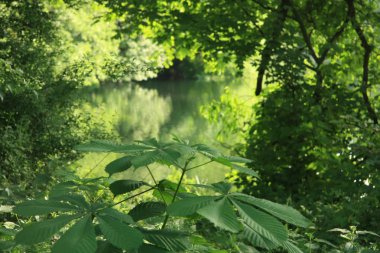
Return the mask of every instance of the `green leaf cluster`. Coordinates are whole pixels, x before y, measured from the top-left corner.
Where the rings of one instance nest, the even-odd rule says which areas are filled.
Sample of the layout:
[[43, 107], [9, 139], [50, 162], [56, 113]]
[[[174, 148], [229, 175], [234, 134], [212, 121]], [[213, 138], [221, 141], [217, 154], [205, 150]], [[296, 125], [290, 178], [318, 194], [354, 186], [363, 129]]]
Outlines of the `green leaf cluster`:
[[[186, 191], [182, 185], [184, 176], [187, 171], [204, 166], [211, 162], [216, 162], [250, 175], [258, 175], [239, 164], [250, 162], [247, 158], [224, 156], [218, 151], [203, 144], [192, 144], [176, 137], [174, 142], [162, 143], [154, 139], [143, 140], [127, 145], [101, 141], [95, 141], [78, 146], [78, 150], [86, 151], [123, 153], [125, 156], [109, 163], [105, 168], [110, 176], [131, 168], [138, 169], [146, 168], [150, 172], [155, 184], [151, 185], [145, 182], [128, 179], [114, 181], [108, 184], [106, 179], [85, 179], [60, 183], [53, 188], [48, 199], [26, 201], [16, 205], [13, 212], [23, 217], [48, 215], [46, 219], [25, 224], [14, 238], [15, 243], [21, 245], [31, 245], [46, 241], [53, 237], [58, 238], [51, 248], [54, 253], [66, 252], [89, 253], [125, 250], [129, 252], [182, 252], [190, 249], [189, 232], [183, 229], [167, 229], [166, 226], [177, 217], [186, 217], [192, 221], [197, 221], [201, 216], [219, 228], [233, 234], [239, 234], [254, 247], [269, 249], [280, 247], [287, 249], [292, 245], [297, 248], [289, 239], [287, 229], [280, 220], [299, 227], [309, 227], [312, 223], [293, 208], [240, 193], [231, 192], [232, 186], [224, 181], [208, 185], [190, 185], [194, 187], [202, 187], [213, 191], [215, 195], [198, 196]], [[176, 183], [165, 180], [157, 182], [149, 168], [151, 163], [160, 163], [175, 167], [181, 171], [181, 179]], [[128, 211], [115, 207], [140, 195], [153, 190], [156, 200], [142, 201]], [[90, 193], [95, 190], [102, 191], [107, 190], [115, 196], [124, 195], [123, 200], [113, 202], [91, 197]], [[210, 160], [206, 163], [196, 164], [198, 155]]]

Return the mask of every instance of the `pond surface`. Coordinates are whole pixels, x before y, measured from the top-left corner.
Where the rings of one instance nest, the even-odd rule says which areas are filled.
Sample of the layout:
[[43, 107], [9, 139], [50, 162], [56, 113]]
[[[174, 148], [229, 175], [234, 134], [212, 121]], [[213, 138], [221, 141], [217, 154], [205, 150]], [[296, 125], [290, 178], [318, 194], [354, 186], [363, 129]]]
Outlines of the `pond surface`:
[[[225, 86], [240, 86], [240, 82], [216, 81], [202, 81], [152, 81], [139, 84], [128, 84], [116, 87], [104, 87], [92, 92], [92, 100], [91, 105], [95, 109], [101, 108], [104, 114], [104, 120], [108, 120], [115, 133], [126, 143], [141, 139], [153, 137], [166, 141], [171, 139], [174, 134], [183, 139], [188, 139], [192, 143], [203, 143], [217, 148], [221, 148], [215, 139], [218, 130], [213, 126], [201, 115], [200, 108], [208, 105], [211, 101], [219, 99]], [[104, 166], [117, 157], [116, 155], [109, 155], [102, 161], [104, 154], [89, 154], [78, 163], [79, 175], [85, 175], [92, 169], [91, 176], [103, 175]], [[199, 183], [198, 178], [207, 178], [208, 183], [223, 180], [228, 169], [215, 165], [203, 169], [195, 170], [188, 176], [194, 178]], [[168, 169], [158, 165], [155, 169], [162, 179], [176, 173]], [[120, 177], [145, 177], [145, 173], [139, 173], [120, 175]], [[92, 171], [98, 162], [100, 164]]]

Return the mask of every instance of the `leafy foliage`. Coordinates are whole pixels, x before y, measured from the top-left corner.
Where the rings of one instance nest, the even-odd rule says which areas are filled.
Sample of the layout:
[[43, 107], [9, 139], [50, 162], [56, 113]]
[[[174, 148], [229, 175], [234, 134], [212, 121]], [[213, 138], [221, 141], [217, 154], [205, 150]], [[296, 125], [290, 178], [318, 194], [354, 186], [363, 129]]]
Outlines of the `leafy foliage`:
[[[221, 229], [234, 234], [240, 234], [256, 247], [267, 248], [267, 244], [278, 247], [285, 247], [289, 244], [287, 228], [277, 218], [299, 225], [307, 226], [311, 224], [306, 218], [292, 208], [242, 194], [231, 192], [231, 185], [225, 182], [220, 182], [207, 186], [217, 195], [199, 196], [187, 192], [182, 186], [184, 174], [188, 171], [203, 166], [210, 162], [218, 162], [234, 169], [233, 163], [242, 163], [251, 161], [245, 158], [224, 156], [220, 152], [202, 144], [192, 145], [188, 142], [176, 138], [176, 142], [162, 143], [154, 139], [139, 141], [129, 145], [121, 145], [113, 143], [96, 141], [78, 146], [78, 149], [83, 150], [124, 153], [132, 161], [130, 165], [118, 168], [118, 170], [128, 170], [131, 166], [137, 169], [155, 162], [173, 166], [181, 171], [181, 178], [177, 184], [166, 180], [158, 182], [154, 179], [155, 185], [152, 186], [144, 182], [127, 179], [115, 181], [108, 185], [104, 179], [85, 179], [62, 183], [53, 188], [50, 200], [32, 200], [17, 204], [13, 211], [22, 216], [52, 215], [56, 218], [31, 223], [25, 226], [15, 235], [15, 242], [19, 244], [30, 245], [48, 240], [57, 233], [61, 236], [53, 245], [52, 252], [58, 253], [63, 252], [92, 253], [108, 250], [116, 252], [120, 249], [132, 252], [181, 252], [190, 249], [189, 233], [182, 230], [165, 229], [171, 216], [184, 216], [195, 222], [201, 216], [205, 218]], [[157, 200], [141, 202], [127, 212], [116, 210], [115, 206], [126, 202], [140, 195], [153, 190], [158, 191]], [[91, 185], [103, 191], [105, 186], [113, 195], [128, 194], [127, 198], [114, 202], [107, 200], [106, 195], [99, 195], [105, 199], [82, 198], [82, 194], [89, 196], [94, 193], [94, 189]], [[204, 156], [210, 161], [196, 165], [191, 165], [199, 160], [198, 156]], [[157, 229], [147, 226], [151, 221], [156, 225], [161, 225], [161, 229]], [[253, 204], [261, 207], [265, 212], [254, 209]], [[120, 159], [110, 163], [112, 166], [119, 163]], [[258, 239], [252, 241], [252, 233]], [[243, 224], [251, 233], [246, 233]], [[130, 192], [135, 190], [140, 190], [135, 194]], [[152, 220], [146, 224], [147, 219]], [[259, 243], [264, 240], [266, 244]], [[108, 164], [105, 169], [110, 169]], [[64, 227], [70, 227], [63, 231]]]
[[[222, 120], [221, 124], [228, 130], [240, 133], [245, 130], [246, 140], [237, 151], [254, 160], [249, 166], [260, 172], [261, 182], [246, 176], [234, 177], [237, 186], [245, 188], [245, 193], [282, 202], [288, 200], [299, 206], [305, 206], [318, 221], [317, 227], [325, 231], [333, 227], [347, 227], [353, 223], [378, 232], [379, 217], [371, 210], [378, 210], [380, 206], [378, 191], [379, 185], [378, 170], [379, 132], [378, 125], [379, 97], [378, 80], [380, 76], [379, 66], [379, 1], [362, 2], [353, 0], [337, 1], [324, 0], [318, 1], [291, 0], [255, 1], [184, 1], [180, 0], [166, 1], [106, 1], [98, 0], [126, 18], [120, 31], [129, 34], [141, 32], [172, 49], [177, 57], [190, 56], [200, 53], [206, 61], [212, 64], [215, 71], [223, 69], [229, 61], [235, 61], [241, 68], [246, 61], [257, 69], [256, 76], [252, 75], [251, 82], [255, 79], [256, 84], [255, 95], [263, 94], [263, 99], [253, 107], [253, 118], [243, 118], [241, 103], [225, 97], [218, 103], [212, 103], [209, 117], [213, 122]], [[273, 89], [268, 89], [263, 85], [272, 85]]]

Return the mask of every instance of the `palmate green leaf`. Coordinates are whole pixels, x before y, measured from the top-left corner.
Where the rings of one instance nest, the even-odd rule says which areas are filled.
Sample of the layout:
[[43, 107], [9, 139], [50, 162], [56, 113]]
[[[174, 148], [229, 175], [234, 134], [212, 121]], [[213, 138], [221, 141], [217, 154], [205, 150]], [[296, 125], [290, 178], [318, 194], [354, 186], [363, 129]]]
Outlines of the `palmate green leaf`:
[[178, 152], [169, 148], [164, 148], [166, 149], [158, 149], [151, 151], [145, 152], [135, 156], [131, 161], [131, 162], [135, 168], [135, 169], [149, 165], [155, 162], [164, 163], [164, 164], [173, 165], [177, 165], [177, 159], [182, 155]]
[[142, 230], [145, 239], [151, 243], [163, 248], [164, 248], [170, 251], [177, 252], [183, 251], [187, 249], [188, 247], [187, 234], [182, 232], [177, 231], [161, 230]]
[[13, 210], [16, 213], [23, 216], [27, 216], [40, 215], [48, 214], [52, 212], [56, 212], [60, 211], [61, 212], [78, 210], [79, 209], [75, 206], [55, 200], [29, 200], [31, 201], [26, 201], [16, 205]]
[[154, 150], [154, 151], [147, 152], [140, 154], [130, 160], [135, 169], [145, 166], [149, 165], [155, 162], [159, 159], [159, 152], [158, 150]]
[[[241, 242], [239, 242], [235, 245], [238, 247], [240, 253], [260, 253], [257, 249], [251, 246]], [[228, 253], [227, 251], [219, 252], [221, 251], [217, 251], [214, 253]]]
[[260, 235], [268, 239], [272, 242], [280, 246], [288, 239], [288, 235], [287, 231], [281, 222], [280, 222], [272, 216], [260, 211], [253, 207], [237, 200], [231, 200], [237, 209], [239, 213], [245, 222], [251, 229], [255, 231]]
[[257, 172], [253, 170], [242, 166], [231, 162], [228, 158], [229, 157], [222, 156], [218, 156], [220, 157], [213, 157], [212, 160], [219, 163], [229, 167], [232, 169], [238, 170], [241, 173], [249, 175], [254, 177], [259, 178], [259, 176]]
[[167, 207], [167, 211], [169, 215], [174, 216], [186, 216], [191, 215], [198, 211], [199, 209], [208, 205], [212, 204], [217, 197], [213, 196], [199, 196], [195, 197], [190, 197], [179, 200], [173, 203]]
[[60, 201], [67, 202], [72, 205], [77, 207], [80, 209], [89, 209], [90, 207], [89, 203], [88, 203], [82, 195], [74, 194], [70, 194], [66, 195], [63, 195], [51, 198], [54, 200]]
[[109, 187], [111, 191], [115, 196], [129, 192], [137, 189], [144, 185], [146, 185], [145, 183], [141, 181], [129, 180], [119, 180], [112, 183], [111, 183]]
[[182, 156], [180, 155], [182, 154], [175, 150], [170, 147], [167, 148], [163, 150], [159, 150], [157, 162], [168, 165], [174, 165], [178, 166], [178, 159]]
[[105, 216], [97, 215], [97, 220], [98, 218], [100, 228], [106, 239], [116, 247], [128, 250], [133, 250], [139, 248], [143, 241], [143, 236], [141, 232], [137, 229], [133, 228], [117, 219], [113, 218], [109, 216]]
[[221, 181], [222, 182], [219, 182], [211, 184], [211, 185], [214, 189], [216, 191], [221, 193], [225, 195], [231, 190], [232, 186], [231, 184]]
[[121, 221], [119, 222], [124, 222], [130, 224], [134, 224], [135, 222], [135, 220], [129, 215], [112, 208], [107, 208], [102, 210], [97, 214], [100, 216], [109, 216], [115, 219]]
[[233, 163], [250, 163], [254, 161], [251, 160], [246, 158], [235, 156], [224, 156], [224, 158]]
[[144, 243], [137, 251], [137, 253], [169, 253], [171, 252], [167, 250], [156, 246], [155, 245], [147, 244]]
[[[162, 180], [160, 180], [158, 184], [158, 189], [153, 190], [153, 194], [156, 198], [160, 199], [163, 195], [166, 203], [170, 203], [172, 201], [174, 193], [175, 192], [178, 184], [165, 179]], [[177, 197], [175, 198], [185, 198], [197, 196], [195, 195], [187, 192], [185, 188], [181, 185], [178, 190]]]
[[73, 181], [65, 181], [67, 182], [62, 182], [53, 186], [52, 190], [49, 193], [49, 198], [52, 199], [56, 197], [62, 196], [65, 195], [70, 194], [77, 190], [80, 185], [77, 183]]
[[152, 163], [157, 162], [166, 164], [171, 165], [178, 165], [177, 160], [181, 155], [180, 153], [171, 147], [174, 144], [158, 143], [156, 139], [152, 138], [147, 140], [137, 142], [148, 149], [145, 152], [141, 153], [132, 159], [132, 163], [135, 168], [136, 169], [140, 167], [146, 166]]
[[257, 177], [255, 178], [260, 178], [258, 173], [255, 171], [251, 169], [235, 164], [231, 164], [231, 168], [232, 168], [240, 172], [241, 173], [246, 174], [250, 176]]
[[174, 191], [172, 192], [164, 191], [166, 192], [162, 191], [159, 191], [158, 189], [154, 189], [152, 194], [155, 198], [159, 199], [163, 199], [166, 203], [170, 203], [173, 198]]
[[210, 221], [216, 226], [234, 233], [236, 233], [242, 229], [242, 224], [238, 220], [236, 215], [227, 197], [223, 197], [222, 199], [216, 201], [211, 204], [204, 207], [198, 210], [196, 212]]
[[244, 224], [244, 226], [242, 234], [245, 239], [246, 239], [254, 246], [270, 250], [278, 247], [279, 246], [275, 244], [269, 240], [264, 237], [261, 236], [255, 231], [246, 224]]
[[225, 158], [229, 161], [233, 163], [249, 163], [253, 162], [253, 161], [247, 158], [242, 157], [238, 156], [224, 156], [224, 158]]
[[20, 232], [16, 234], [15, 239], [17, 243], [22, 244], [30, 245], [45, 241], [49, 239], [63, 227], [71, 221], [81, 216], [77, 215], [62, 215], [58, 217], [50, 220], [46, 220], [26, 225]]
[[91, 214], [88, 214], [77, 222], [66, 231], [57, 242], [53, 245], [52, 249], [52, 253], [68, 253], [66, 252], [75, 253], [95, 253], [97, 245], [94, 227], [92, 221]]
[[148, 147], [151, 147], [158, 148], [163, 146], [159, 144], [156, 138], [150, 138], [148, 139], [136, 141], [138, 143], [142, 145], [144, 145]]
[[[168, 190], [168, 189], [171, 190], [175, 191], [177, 187], [177, 183], [171, 181], [166, 179], [162, 179], [164, 180], [160, 180], [158, 184], [159, 189], [163, 191]], [[180, 189], [179, 187], [178, 192], [185, 193], [186, 191], [186, 189], [184, 187], [180, 186]]]
[[113, 161], [106, 166], [105, 171], [111, 176], [116, 173], [124, 171], [132, 167], [132, 163], [131, 161], [132, 157], [128, 156], [123, 156], [125, 157], [122, 157]]
[[123, 250], [116, 247], [110, 243], [106, 241], [98, 240], [97, 243], [97, 248], [96, 253], [123, 253]]
[[222, 154], [217, 150], [211, 148], [203, 144], [194, 144], [196, 145], [192, 145], [192, 149], [193, 147], [195, 151], [209, 158], [223, 157], [222, 156]]
[[283, 243], [282, 247], [288, 251], [288, 253], [302, 253], [304, 252], [300, 249], [293, 243], [288, 240], [287, 241]]
[[130, 209], [129, 215], [134, 219], [132, 220], [137, 221], [156, 216], [161, 216], [159, 215], [165, 214], [164, 213], [166, 209], [166, 204], [162, 202], [161, 202], [147, 201], [149, 202], [144, 202], [137, 205], [131, 210]]
[[184, 143], [175, 143], [169, 147], [173, 150], [175, 150], [180, 153], [182, 158], [188, 159], [195, 156], [198, 152], [192, 147], [188, 144]]
[[240, 200], [251, 205], [254, 205], [276, 217], [289, 223], [297, 226], [304, 227], [309, 227], [313, 223], [303, 216], [303, 215], [293, 208], [289, 206], [283, 205], [276, 203], [263, 199], [255, 198], [255, 197], [239, 193], [233, 193], [233, 198]]

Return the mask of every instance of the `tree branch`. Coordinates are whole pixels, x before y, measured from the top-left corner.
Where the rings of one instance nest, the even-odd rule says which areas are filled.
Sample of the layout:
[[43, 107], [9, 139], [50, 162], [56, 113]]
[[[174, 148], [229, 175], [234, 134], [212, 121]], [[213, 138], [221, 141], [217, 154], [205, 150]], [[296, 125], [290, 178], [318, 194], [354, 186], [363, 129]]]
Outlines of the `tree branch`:
[[336, 42], [336, 41], [343, 33], [349, 22], [350, 18], [349, 9], [347, 11], [347, 16], [343, 23], [338, 29], [334, 35], [329, 39], [324, 50], [323, 50], [320, 58], [318, 64], [322, 64], [331, 48], [332, 48], [332, 44]]
[[298, 24], [299, 24], [302, 35], [308, 49], [309, 49], [310, 53], [314, 60], [314, 61], [318, 63], [319, 62], [319, 58], [316, 53], [313, 46], [312, 45], [311, 39], [308, 33], [305, 25], [299, 13], [293, 4], [292, 6], [291, 4], [291, 8], [294, 15], [294, 17]]
[[[279, 15], [279, 17], [275, 19], [274, 27], [277, 27], [273, 31], [270, 37], [261, 53], [262, 58], [261, 59], [260, 64], [258, 68], [258, 74], [255, 94], [258, 95], [261, 93], [263, 80], [268, 63], [269, 64], [273, 49], [277, 40], [280, 35], [284, 25], [285, 20], [288, 14], [288, 10], [289, 0], [282, 0], [280, 5], [276, 10], [277, 14], [272, 15]], [[271, 16], [266, 19], [270, 22]]]
[[364, 32], [359, 24], [356, 19], [356, 10], [354, 4], [354, 0], [346, 0], [348, 7], [348, 11], [351, 23], [353, 27], [361, 42], [361, 45], [364, 50], [363, 61], [363, 70], [361, 87], [360, 88], [365, 105], [368, 113], [374, 124], [378, 124], [378, 118], [374, 109], [371, 104], [367, 91], [368, 87], [369, 62], [370, 57], [373, 47], [369, 44], [367, 39], [364, 34]]
[[310, 53], [317, 65], [313, 70], [316, 72], [316, 84], [315, 97], [318, 102], [321, 98], [321, 94], [320, 94], [322, 90], [323, 82], [324, 77], [320, 69], [321, 64], [324, 62], [328, 54], [332, 47], [332, 44], [336, 42], [336, 41], [343, 33], [349, 22], [349, 11], [347, 11], [347, 16], [343, 23], [333, 35], [333, 36], [328, 39], [328, 41], [324, 47], [320, 56], [317, 55], [312, 44], [311, 40], [311, 36], [308, 34], [307, 29], [303, 21], [301, 16], [297, 10], [294, 5], [291, 5], [292, 10], [295, 19], [299, 25], [303, 38]]

